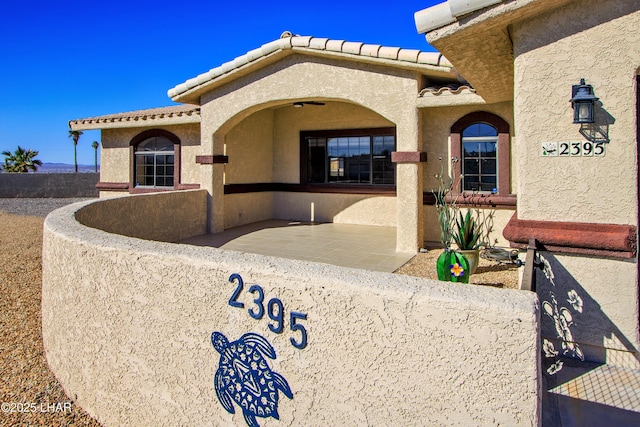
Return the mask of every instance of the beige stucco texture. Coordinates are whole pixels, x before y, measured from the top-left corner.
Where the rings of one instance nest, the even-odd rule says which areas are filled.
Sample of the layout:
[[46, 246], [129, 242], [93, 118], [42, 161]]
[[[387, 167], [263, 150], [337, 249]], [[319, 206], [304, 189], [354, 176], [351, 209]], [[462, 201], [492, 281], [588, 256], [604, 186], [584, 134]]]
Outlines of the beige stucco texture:
[[[299, 166], [300, 153], [299, 130], [308, 130], [396, 126], [398, 151], [419, 151], [418, 123], [419, 115], [414, 105], [421, 78], [417, 72], [363, 63], [347, 63], [335, 59], [296, 54], [292, 54], [212, 90], [201, 96], [202, 134], [202, 154], [229, 154], [229, 164], [202, 168], [202, 186], [212, 194], [213, 210], [209, 230], [218, 231], [223, 229], [226, 216], [222, 188], [215, 178], [224, 172], [226, 183], [245, 182], [251, 177], [262, 178], [272, 177], [273, 182], [299, 182], [300, 175]], [[398, 251], [415, 252], [422, 244], [421, 202], [422, 188], [419, 178], [422, 166], [414, 164], [398, 164], [397, 169], [398, 202], [395, 211], [398, 230]], [[292, 108], [293, 101], [310, 100], [326, 102], [325, 106], [306, 105], [302, 108]], [[273, 162], [259, 162], [261, 154]], [[246, 166], [243, 155], [249, 155]]]
[[111, 128], [103, 129], [101, 137], [102, 144], [101, 159], [101, 182], [112, 183], [128, 183], [131, 179], [132, 148], [130, 143], [133, 138], [142, 132], [153, 129], [161, 129], [173, 133], [180, 141], [181, 173], [180, 184], [199, 183], [200, 175], [199, 165], [195, 164], [195, 156], [200, 153], [200, 123], [194, 123], [190, 124], [155, 126], [149, 127]]
[[[491, 425], [530, 426], [539, 424], [539, 355], [537, 334], [540, 316], [536, 297], [531, 293], [431, 281], [410, 277], [208, 248], [143, 240], [109, 233], [80, 224], [75, 218], [84, 209], [102, 209], [104, 200], [67, 206], [50, 214], [45, 221], [43, 256], [43, 338], [48, 363], [68, 394], [105, 426], [191, 425], [196, 426], [245, 425], [241, 409], [235, 404], [235, 416], [227, 412], [217, 399], [213, 381], [221, 358], [209, 339], [213, 331], [221, 331], [232, 343], [248, 332], [260, 334], [275, 348], [276, 359], [266, 358], [269, 368], [283, 376], [292, 390], [293, 400], [279, 392], [279, 419], [257, 418], [261, 426], [328, 425], [412, 426], [433, 425]], [[271, 332], [269, 318], [253, 319], [248, 310], [257, 310], [256, 293], [248, 290], [256, 284], [264, 291], [264, 302], [276, 297], [282, 301], [286, 314], [282, 333]], [[303, 333], [288, 320], [290, 311], [307, 315], [296, 324], [304, 326], [308, 340], [304, 349], [295, 348], [289, 339], [300, 342]], [[245, 282], [236, 299], [244, 308], [233, 307], [228, 303], [238, 285], [228, 282], [231, 273], [239, 273]], [[183, 208], [201, 191], [175, 193], [185, 197]], [[153, 208], [155, 195], [137, 199]]]
[[[640, 49], [637, 38], [640, 16], [636, 2], [619, 0], [605, 2], [590, 0], [571, 3], [550, 13], [541, 15], [513, 26], [515, 61], [514, 83], [516, 90], [514, 105], [517, 129], [516, 142], [518, 155], [514, 158], [520, 172], [518, 184], [518, 215], [520, 219], [625, 224], [637, 224], [637, 179], [619, 178], [636, 169], [636, 110], [629, 107], [636, 105], [635, 81], [640, 63]], [[605, 145], [605, 156], [545, 157], [541, 156], [541, 144], [548, 141], [561, 142], [586, 141], [580, 133], [580, 125], [572, 123], [573, 113], [570, 103], [572, 85], [579, 84], [581, 77], [593, 86], [595, 94], [601, 100], [597, 108], [596, 127], [608, 134], [610, 142]]]

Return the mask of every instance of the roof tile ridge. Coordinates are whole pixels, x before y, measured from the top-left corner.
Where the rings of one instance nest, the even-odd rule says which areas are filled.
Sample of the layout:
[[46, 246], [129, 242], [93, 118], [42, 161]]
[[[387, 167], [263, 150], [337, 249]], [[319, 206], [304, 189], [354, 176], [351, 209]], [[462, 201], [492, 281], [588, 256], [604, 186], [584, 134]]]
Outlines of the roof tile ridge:
[[375, 44], [364, 44], [361, 48], [360, 56], [364, 56], [375, 57], [379, 57], [379, 52], [382, 46], [383, 45]]
[[291, 45], [292, 48], [297, 47], [309, 47], [310, 43], [313, 38], [312, 36], [304, 36], [296, 35], [294, 36], [289, 38]]
[[345, 40], [341, 40], [329, 39], [326, 44], [326, 50], [329, 51], [338, 52], [342, 52], [342, 47], [345, 42]]
[[349, 42], [347, 41], [342, 44], [342, 52], [345, 53], [349, 54], [360, 55], [362, 47], [365, 44], [361, 42]]
[[309, 44], [309, 48], [319, 50], [326, 50], [327, 43], [330, 39], [328, 38], [312, 37]]

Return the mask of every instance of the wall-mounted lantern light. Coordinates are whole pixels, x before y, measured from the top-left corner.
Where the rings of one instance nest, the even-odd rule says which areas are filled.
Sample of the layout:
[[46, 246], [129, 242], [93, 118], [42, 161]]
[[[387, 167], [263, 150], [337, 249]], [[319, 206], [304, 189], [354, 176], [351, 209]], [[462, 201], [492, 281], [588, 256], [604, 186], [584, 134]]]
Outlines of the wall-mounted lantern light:
[[574, 112], [574, 116], [573, 123], [579, 124], [586, 123], [594, 123], [594, 108], [595, 102], [599, 99], [593, 93], [593, 88], [591, 85], [587, 85], [584, 78], [582, 78], [579, 85], [572, 85], [572, 97], [570, 101]]

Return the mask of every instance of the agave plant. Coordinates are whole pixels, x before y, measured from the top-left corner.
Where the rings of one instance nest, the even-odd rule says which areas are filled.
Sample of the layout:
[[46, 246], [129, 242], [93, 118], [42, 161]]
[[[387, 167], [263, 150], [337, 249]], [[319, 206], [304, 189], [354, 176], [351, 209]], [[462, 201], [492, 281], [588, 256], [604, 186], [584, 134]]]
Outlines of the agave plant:
[[481, 240], [483, 232], [482, 228], [482, 224], [477, 221], [470, 209], [467, 209], [466, 215], [463, 216], [462, 212], [458, 211], [458, 216], [455, 221], [456, 225], [454, 232], [452, 236], [455, 242], [460, 250], [469, 250], [478, 249], [478, 248], [482, 242]]

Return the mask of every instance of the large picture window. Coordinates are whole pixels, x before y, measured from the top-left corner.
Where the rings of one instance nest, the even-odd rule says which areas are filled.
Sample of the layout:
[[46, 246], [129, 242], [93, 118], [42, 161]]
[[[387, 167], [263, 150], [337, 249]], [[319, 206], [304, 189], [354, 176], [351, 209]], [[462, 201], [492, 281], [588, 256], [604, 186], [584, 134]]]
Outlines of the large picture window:
[[174, 182], [175, 162], [174, 143], [165, 137], [159, 136], [155, 136], [144, 140], [135, 147], [134, 158], [135, 156], [135, 187], [174, 187]]
[[378, 129], [301, 132], [303, 160], [302, 168], [303, 182], [310, 184], [395, 185], [395, 165], [391, 161], [391, 154], [395, 149], [395, 129], [391, 128]]

